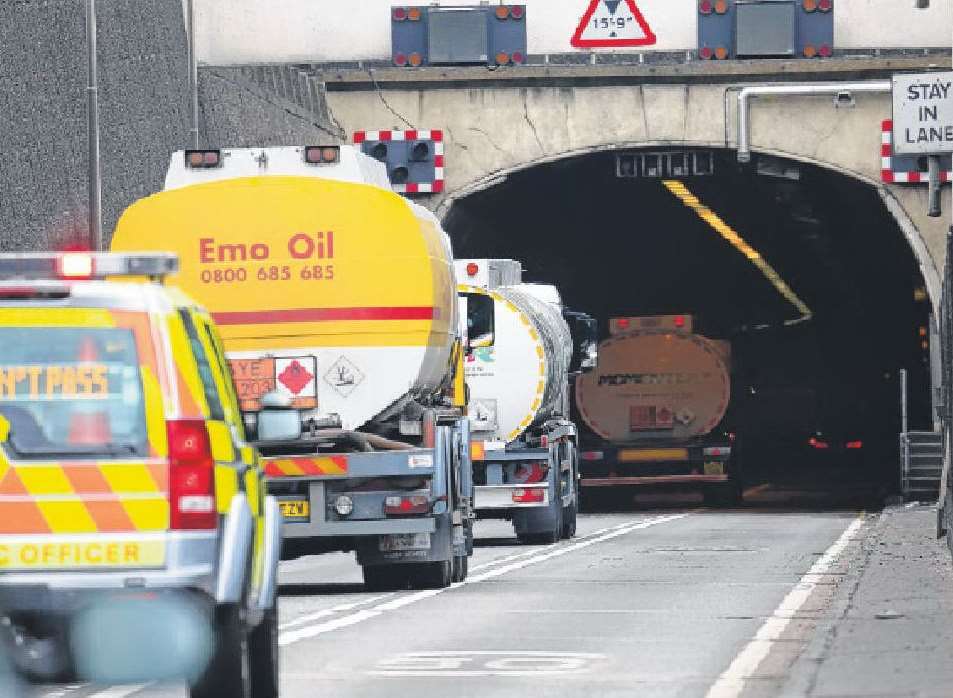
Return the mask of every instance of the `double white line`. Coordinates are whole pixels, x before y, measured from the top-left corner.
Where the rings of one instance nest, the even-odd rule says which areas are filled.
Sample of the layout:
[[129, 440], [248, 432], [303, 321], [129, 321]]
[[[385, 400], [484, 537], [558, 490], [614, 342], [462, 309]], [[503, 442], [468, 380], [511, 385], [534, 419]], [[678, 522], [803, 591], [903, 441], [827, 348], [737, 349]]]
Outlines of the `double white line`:
[[[598, 531], [590, 536], [568, 544], [557, 544], [541, 549], [502, 558], [473, 568], [474, 574], [464, 581], [443, 589], [427, 590], [404, 595], [347, 615], [293, 629], [304, 617], [285, 624], [279, 636], [279, 645], [284, 646], [361, 623], [426, 599], [432, 598], [452, 589], [482, 582], [543, 562], [575, 552], [638, 530], [684, 518], [688, 513], [683, 513], [635, 521]], [[313, 619], [319, 620], [335, 613], [334, 609], [313, 614]], [[345, 605], [355, 607], [367, 604], [371, 599], [360, 603]]]

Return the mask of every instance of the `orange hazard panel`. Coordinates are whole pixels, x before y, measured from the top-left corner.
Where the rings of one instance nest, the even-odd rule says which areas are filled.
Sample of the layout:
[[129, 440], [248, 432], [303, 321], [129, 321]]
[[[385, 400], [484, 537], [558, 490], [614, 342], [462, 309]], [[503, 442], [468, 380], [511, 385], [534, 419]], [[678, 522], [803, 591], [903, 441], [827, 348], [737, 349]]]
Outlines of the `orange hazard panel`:
[[347, 458], [343, 456], [315, 457], [298, 457], [266, 459], [265, 464], [265, 474], [269, 477], [320, 476], [345, 476], [348, 472]]

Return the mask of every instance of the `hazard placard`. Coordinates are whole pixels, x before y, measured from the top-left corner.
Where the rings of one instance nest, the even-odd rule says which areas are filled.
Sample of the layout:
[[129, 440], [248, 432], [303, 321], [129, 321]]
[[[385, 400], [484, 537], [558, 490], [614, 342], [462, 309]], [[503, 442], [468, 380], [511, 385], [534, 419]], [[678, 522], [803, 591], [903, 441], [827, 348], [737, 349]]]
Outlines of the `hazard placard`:
[[571, 46], [579, 48], [601, 48], [643, 46], [656, 44], [657, 38], [638, 8], [635, 0], [591, 0], [588, 7], [581, 20], [571, 41]]

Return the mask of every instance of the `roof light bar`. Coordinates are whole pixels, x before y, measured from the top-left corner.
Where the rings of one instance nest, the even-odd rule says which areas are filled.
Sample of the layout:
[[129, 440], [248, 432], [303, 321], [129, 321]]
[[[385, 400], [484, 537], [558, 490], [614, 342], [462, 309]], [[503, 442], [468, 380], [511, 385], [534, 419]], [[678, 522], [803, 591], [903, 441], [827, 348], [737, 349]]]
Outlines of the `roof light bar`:
[[787, 321], [783, 324], [790, 325], [810, 320], [813, 316], [813, 312], [807, 305], [790, 287], [770, 264], [734, 230], [715, 213], [701, 202], [680, 180], [663, 180], [664, 186], [686, 206], [694, 211], [706, 223], [717, 232], [739, 252], [749, 259], [752, 263], [774, 287], [782, 297], [798, 310], [800, 318]]
[[134, 253], [128, 254], [73, 252], [60, 253], [26, 253], [0, 254], [0, 279], [36, 280], [53, 279], [71, 280], [102, 279], [109, 277], [142, 276], [159, 279], [178, 272], [179, 262], [177, 255], [165, 253]]

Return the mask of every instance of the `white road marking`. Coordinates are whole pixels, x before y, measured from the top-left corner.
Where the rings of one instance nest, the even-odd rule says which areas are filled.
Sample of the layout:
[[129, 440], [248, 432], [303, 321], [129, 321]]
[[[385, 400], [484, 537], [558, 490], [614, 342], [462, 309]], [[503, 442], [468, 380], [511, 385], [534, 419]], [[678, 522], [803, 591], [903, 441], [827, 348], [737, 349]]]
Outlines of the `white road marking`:
[[549, 676], [584, 673], [590, 670], [592, 662], [605, 659], [605, 655], [592, 653], [537, 651], [445, 651], [410, 653], [382, 660], [377, 669], [367, 674], [383, 677], [428, 677], [531, 676]]
[[464, 581], [443, 589], [426, 590], [405, 595], [370, 608], [361, 610], [351, 615], [333, 619], [329, 621], [284, 632], [279, 635], [279, 645], [284, 646], [357, 624], [420, 601], [434, 597], [449, 590], [481, 582], [598, 544], [632, 532], [683, 518], [689, 514], [677, 514], [636, 521], [611, 530], [604, 534], [564, 545], [555, 545], [533, 556], [511, 562], [471, 577]]
[[370, 604], [395, 595], [395, 593], [387, 594], [369, 597], [352, 603], [345, 604], [341, 604], [332, 608], [297, 617], [279, 626], [279, 631], [283, 630], [341, 613], [353, 610], [362, 606]]
[[[537, 548], [527, 551], [499, 558], [471, 567], [469, 571], [473, 572], [506, 563], [515, 560], [533, 556], [539, 553], [540, 548]], [[630, 522], [614, 526], [603, 528], [586, 535], [577, 537], [575, 541], [582, 541], [592, 537], [604, 534], [605, 532], [630, 525]]]
[[865, 516], [859, 515], [812, 566], [787, 595], [771, 616], [765, 622], [754, 637], [742, 650], [707, 692], [706, 698], [736, 698], [741, 695], [748, 679], [755, 675], [760, 664], [769, 654], [788, 625], [811, 595], [822, 579], [863, 525]]
[[88, 698], [125, 698], [146, 688], [153, 684], [145, 683], [146, 684], [126, 685], [114, 686], [90, 695]]

